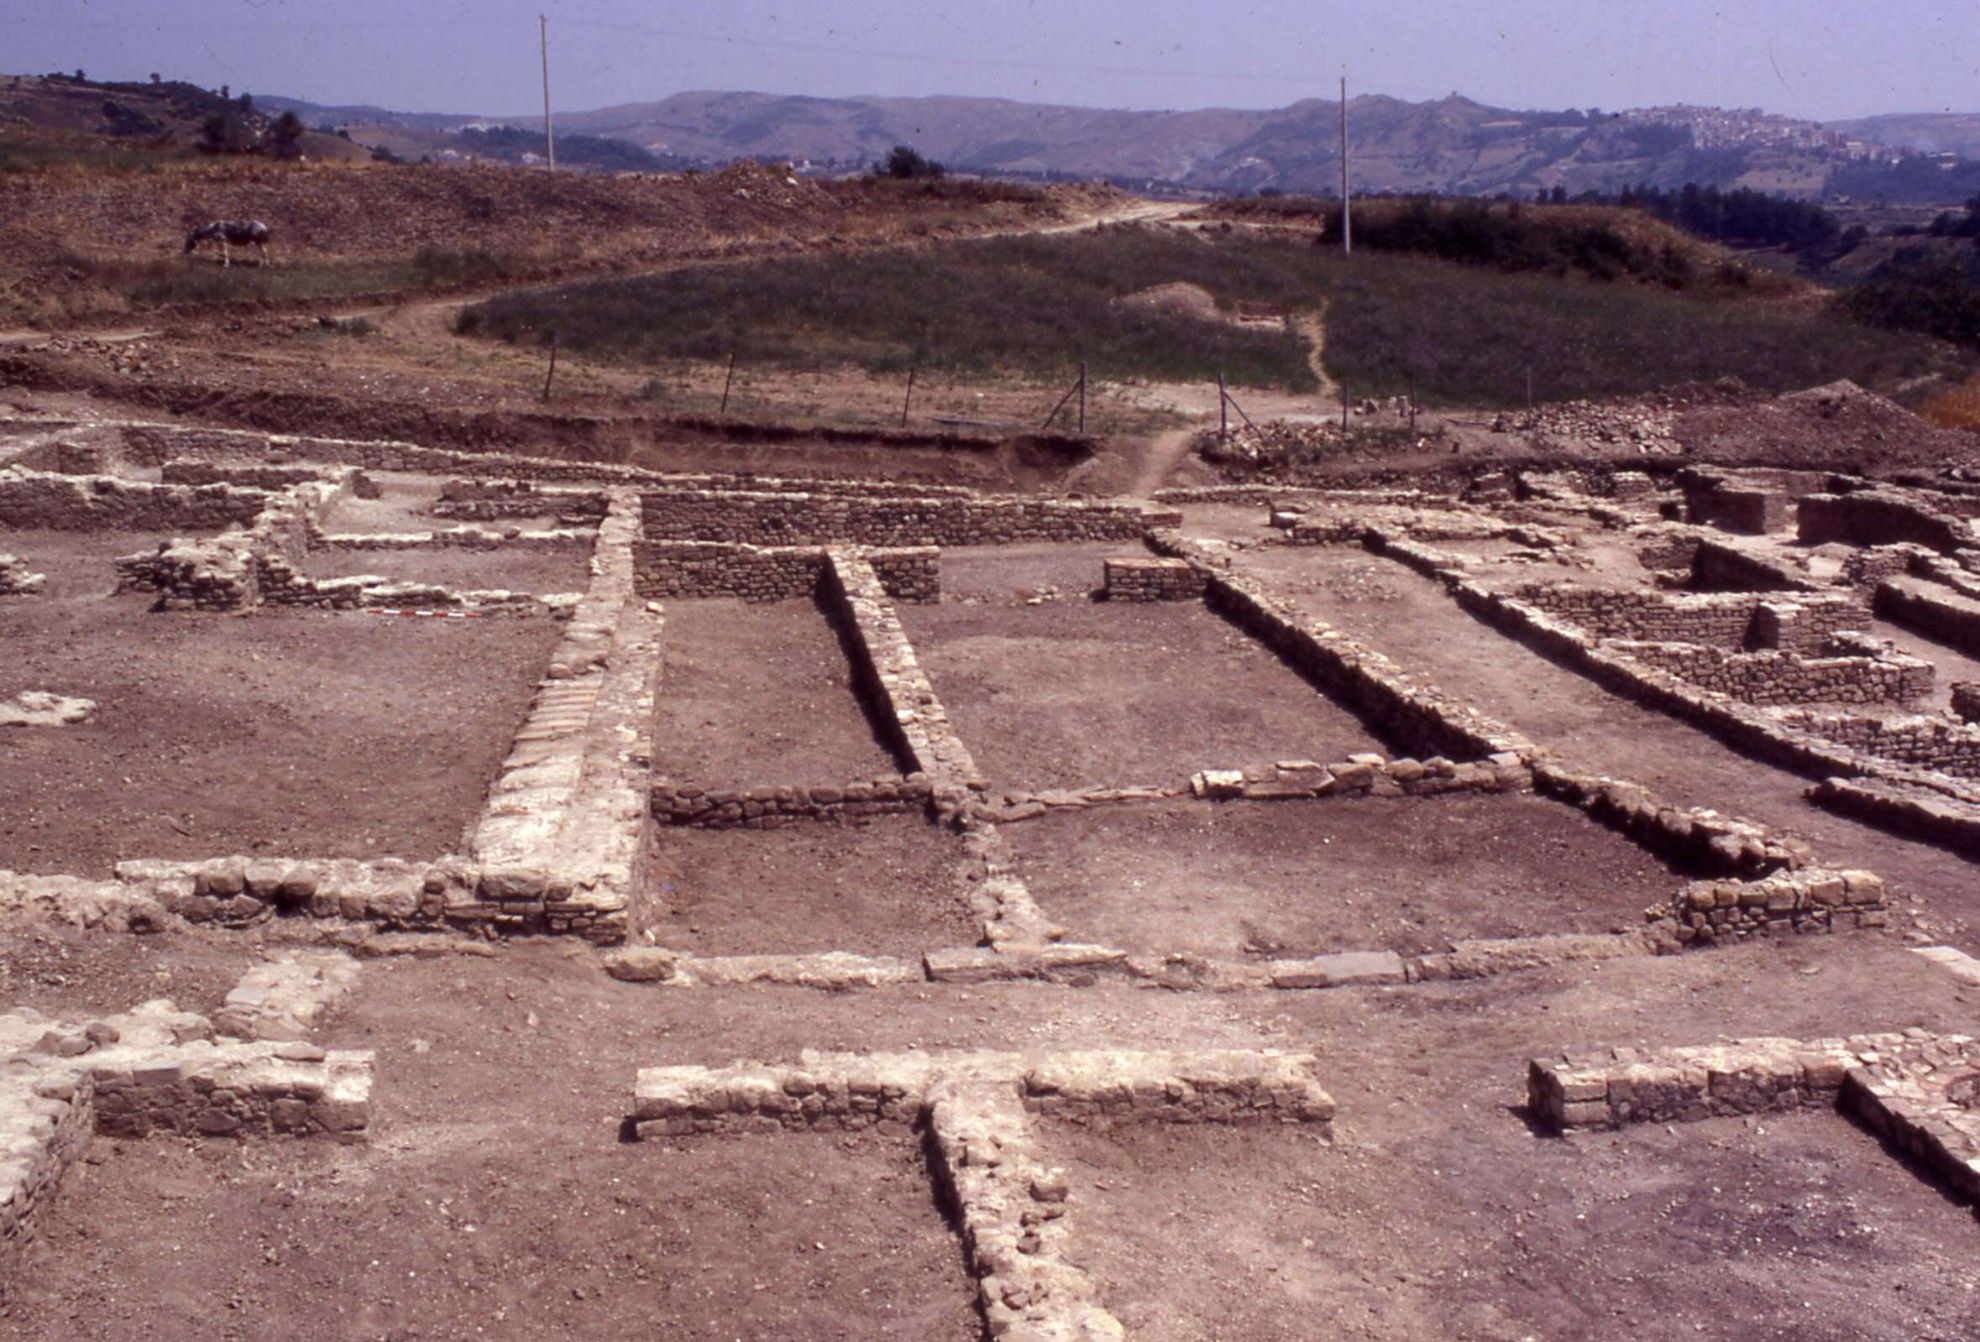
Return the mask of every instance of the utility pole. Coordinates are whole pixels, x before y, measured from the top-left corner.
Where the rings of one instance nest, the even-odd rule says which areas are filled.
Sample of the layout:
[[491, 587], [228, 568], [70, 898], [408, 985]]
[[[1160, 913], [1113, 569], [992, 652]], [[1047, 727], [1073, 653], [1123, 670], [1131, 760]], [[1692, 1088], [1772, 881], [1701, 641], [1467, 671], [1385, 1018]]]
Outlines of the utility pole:
[[1340, 139], [1342, 218], [1342, 237], [1344, 254], [1351, 253], [1351, 207], [1349, 165], [1347, 81], [1343, 73], [1340, 82]]
[[552, 128], [548, 57], [547, 52], [547, 17], [539, 14], [540, 34], [540, 43], [542, 59], [544, 112], [547, 158], [549, 171], [554, 172], [556, 168], [553, 132]]

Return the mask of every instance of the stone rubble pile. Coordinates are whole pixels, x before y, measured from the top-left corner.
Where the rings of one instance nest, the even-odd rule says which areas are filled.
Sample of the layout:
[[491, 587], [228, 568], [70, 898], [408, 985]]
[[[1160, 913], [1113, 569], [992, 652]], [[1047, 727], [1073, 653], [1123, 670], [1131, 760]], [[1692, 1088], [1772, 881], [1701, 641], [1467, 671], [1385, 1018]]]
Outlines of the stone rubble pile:
[[0, 596], [31, 595], [41, 592], [45, 585], [45, 575], [31, 572], [26, 561], [12, 554], [0, 553]]

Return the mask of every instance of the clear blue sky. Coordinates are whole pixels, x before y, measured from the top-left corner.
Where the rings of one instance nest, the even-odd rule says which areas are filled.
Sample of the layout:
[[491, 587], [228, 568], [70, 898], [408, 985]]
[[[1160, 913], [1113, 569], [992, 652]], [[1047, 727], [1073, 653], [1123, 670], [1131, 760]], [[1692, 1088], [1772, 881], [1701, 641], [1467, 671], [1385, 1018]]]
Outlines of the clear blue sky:
[[960, 94], [1131, 108], [1274, 107], [1304, 96], [1330, 96], [1344, 66], [1356, 90], [1421, 100], [1455, 92], [1510, 107], [1628, 107], [1680, 102], [1752, 106], [1823, 120], [1891, 111], [1980, 111], [1980, 0], [1650, 0], [1631, 6], [1588, 0], [1356, 0], [1255, 0], [977, 0], [967, 5], [877, 0], [742, 0], [698, 5], [646, 0], [0, 0], [0, 66], [13, 73], [83, 68], [94, 77], [170, 76], [329, 103], [371, 102], [401, 109], [526, 114], [540, 98], [536, 14], [550, 16], [555, 107], [571, 111], [706, 88], [817, 94]]

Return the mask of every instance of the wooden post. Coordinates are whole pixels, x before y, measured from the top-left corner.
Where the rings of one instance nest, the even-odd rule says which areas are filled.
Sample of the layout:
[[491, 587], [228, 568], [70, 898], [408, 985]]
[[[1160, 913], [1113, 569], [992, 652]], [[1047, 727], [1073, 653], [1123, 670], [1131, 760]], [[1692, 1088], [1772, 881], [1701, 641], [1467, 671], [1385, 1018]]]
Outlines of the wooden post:
[[1228, 437], [1228, 399], [1223, 371], [1219, 370], [1218, 377], [1220, 426], [1219, 432], [1220, 439]]
[[1080, 364], [1079, 383], [1078, 422], [1078, 430], [1083, 435], [1086, 430], [1087, 370], [1087, 364], [1083, 359]]
[[547, 16], [539, 15], [542, 61], [546, 151], [548, 170], [554, 173], [556, 166], [552, 125], [547, 47]]
[[728, 359], [724, 385], [718, 416], [725, 416], [729, 402], [736, 359], [736, 355], [733, 350]]
[[1533, 409], [1533, 379], [1532, 368], [1529, 363], [1525, 369], [1526, 407], [1530, 416]]
[[1344, 380], [1340, 383], [1341, 403], [1341, 425], [1344, 435], [1349, 429], [1349, 398], [1348, 389]]
[[1410, 420], [1410, 429], [1412, 433], [1416, 432], [1418, 408], [1415, 377], [1412, 371], [1409, 378]]
[[907, 378], [906, 390], [900, 424], [903, 429], [907, 426], [916, 369], [911, 363]]
[[548, 333], [549, 353], [549, 362], [541, 398], [546, 403], [550, 398], [554, 376], [558, 343], [556, 330], [552, 329]]

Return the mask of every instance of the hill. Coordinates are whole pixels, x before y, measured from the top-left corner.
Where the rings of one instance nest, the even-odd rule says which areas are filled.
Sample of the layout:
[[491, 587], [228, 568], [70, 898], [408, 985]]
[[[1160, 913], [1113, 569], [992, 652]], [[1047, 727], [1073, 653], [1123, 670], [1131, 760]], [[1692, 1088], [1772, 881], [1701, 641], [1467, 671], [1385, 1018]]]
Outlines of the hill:
[[[707, 164], [750, 158], [800, 161], [824, 170], [857, 170], [903, 142], [958, 169], [1005, 176], [1102, 178], [1126, 185], [1206, 192], [1326, 192], [1338, 183], [1338, 101], [1316, 98], [1269, 110], [1128, 111], [962, 97], [834, 98], [701, 90], [658, 100], [557, 115], [564, 130], [629, 141], [657, 154]], [[1541, 189], [1614, 191], [1640, 182], [1671, 188], [1692, 182], [1807, 197], [1827, 195], [1845, 170], [1857, 195], [1912, 199], [1920, 189], [1957, 186], [1932, 160], [1857, 143], [1844, 130], [1758, 111], [1675, 106], [1606, 114], [1598, 109], [1520, 110], [1498, 107], [1456, 95], [1423, 103], [1370, 94], [1350, 100], [1350, 140], [1357, 183], [1370, 192], [1530, 195]], [[388, 124], [429, 136], [459, 129], [465, 118], [379, 118], [374, 108], [362, 110], [366, 127]], [[540, 131], [541, 118], [523, 117], [502, 123]]]
[[1980, 159], [1980, 113], [1956, 113], [1885, 114], [1854, 120], [1828, 123], [1832, 129], [1869, 142], [1926, 154], [1952, 153], [1966, 159]]

